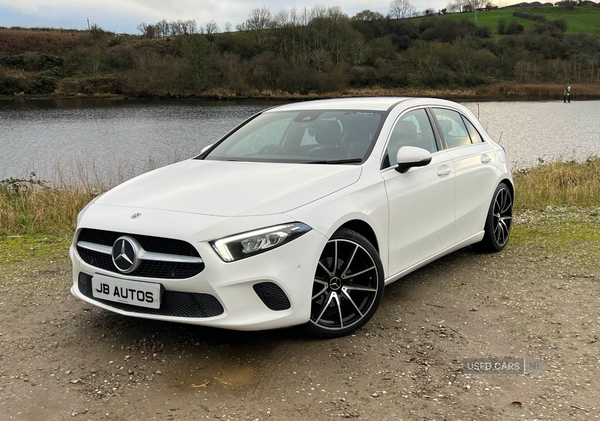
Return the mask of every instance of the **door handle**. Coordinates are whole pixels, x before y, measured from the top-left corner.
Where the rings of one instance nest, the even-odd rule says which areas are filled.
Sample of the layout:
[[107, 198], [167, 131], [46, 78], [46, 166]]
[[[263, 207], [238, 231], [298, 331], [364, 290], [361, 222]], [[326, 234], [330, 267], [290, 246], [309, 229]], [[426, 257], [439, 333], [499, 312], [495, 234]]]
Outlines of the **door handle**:
[[489, 155], [485, 154], [484, 153], [481, 157], [481, 162], [485, 164], [491, 161], [491, 157]]
[[450, 168], [444, 165], [440, 167], [437, 172], [438, 176], [442, 177], [447, 175], [450, 174], [451, 170]]

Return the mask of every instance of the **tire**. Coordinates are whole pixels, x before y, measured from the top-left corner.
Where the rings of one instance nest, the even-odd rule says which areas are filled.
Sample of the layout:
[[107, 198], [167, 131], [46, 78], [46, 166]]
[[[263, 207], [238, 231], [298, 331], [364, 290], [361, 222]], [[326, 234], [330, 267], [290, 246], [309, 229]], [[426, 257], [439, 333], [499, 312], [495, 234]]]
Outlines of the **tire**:
[[363, 236], [348, 229], [340, 228], [329, 240], [323, 250], [317, 265], [311, 298], [311, 311], [310, 320], [303, 326], [305, 331], [314, 336], [325, 338], [333, 338], [345, 336], [358, 330], [370, 320], [379, 306], [383, 295], [384, 283], [383, 267], [377, 251], [373, 245]]
[[497, 187], [494, 193], [488, 212], [486, 222], [484, 227], [485, 233], [484, 237], [481, 242], [475, 244], [475, 248], [481, 251], [490, 253], [502, 251], [508, 243], [512, 227], [512, 219], [514, 199], [510, 189], [506, 183], [502, 182]]

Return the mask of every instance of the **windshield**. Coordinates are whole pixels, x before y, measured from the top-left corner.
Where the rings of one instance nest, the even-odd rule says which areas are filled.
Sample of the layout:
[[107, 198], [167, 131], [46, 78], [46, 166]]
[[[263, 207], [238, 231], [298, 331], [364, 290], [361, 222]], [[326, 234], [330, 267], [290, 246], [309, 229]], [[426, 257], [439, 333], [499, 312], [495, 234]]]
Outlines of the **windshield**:
[[311, 111], [293, 111], [273, 112], [262, 114], [247, 123], [234, 132], [206, 155], [203, 159], [273, 162], [329, 163], [360, 163], [366, 158], [377, 135], [383, 119], [381, 112], [369, 111]]

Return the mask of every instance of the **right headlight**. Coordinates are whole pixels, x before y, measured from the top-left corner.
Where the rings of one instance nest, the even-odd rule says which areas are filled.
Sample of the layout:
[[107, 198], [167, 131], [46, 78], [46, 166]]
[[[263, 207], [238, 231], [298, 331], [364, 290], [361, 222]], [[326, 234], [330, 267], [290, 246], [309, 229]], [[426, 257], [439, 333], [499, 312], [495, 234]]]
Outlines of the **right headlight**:
[[311, 230], [308, 225], [298, 222], [274, 226], [230, 236], [210, 242], [212, 246], [221, 258], [226, 262], [231, 262], [255, 255], [272, 249], [278, 247], [291, 241]]

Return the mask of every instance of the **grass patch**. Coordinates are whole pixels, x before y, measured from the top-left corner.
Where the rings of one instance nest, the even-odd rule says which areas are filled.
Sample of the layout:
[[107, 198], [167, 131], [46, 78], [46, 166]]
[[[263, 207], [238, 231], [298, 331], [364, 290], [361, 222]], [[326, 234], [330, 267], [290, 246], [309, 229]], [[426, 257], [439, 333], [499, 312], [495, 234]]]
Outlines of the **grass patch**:
[[[534, 21], [513, 16], [513, 10], [526, 11], [538, 15], [542, 15], [549, 21], [564, 19], [567, 23], [567, 33], [582, 33], [593, 34], [600, 20], [600, 8], [590, 7], [576, 7], [569, 11], [564, 7], [536, 7], [532, 8], [506, 9], [477, 12], [477, 18], [476, 22], [478, 26], [489, 26], [493, 32], [497, 34], [498, 28], [498, 21], [504, 18], [507, 22], [516, 21], [525, 28], [529, 27], [535, 23]], [[446, 17], [458, 20], [466, 19], [475, 22], [475, 12], [463, 13], [444, 15]], [[416, 18], [416, 20], [426, 18]]]
[[510, 243], [511, 247], [516, 246], [524, 246], [531, 247], [535, 250], [539, 250], [541, 254], [558, 256], [562, 258], [575, 259], [583, 270], [596, 270], [600, 259], [600, 216], [590, 216], [594, 213], [576, 212], [560, 212], [555, 209], [547, 213], [538, 212], [530, 223], [517, 222], [513, 227]]
[[550, 162], [531, 169], [518, 171], [514, 175], [516, 190], [515, 205], [517, 209], [527, 208], [532, 209], [542, 209], [548, 206], [563, 206], [596, 207], [600, 206], [600, 157], [590, 157], [584, 163], [574, 162]]
[[6, 236], [0, 237], [0, 282], [15, 278], [16, 275], [22, 277], [33, 273], [37, 275], [47, 271], [51, 271], [64, 268], [69, 261], [68, 253], [68, 249], [72, 240], [72, 235], [60, 235], [58, 236]]

